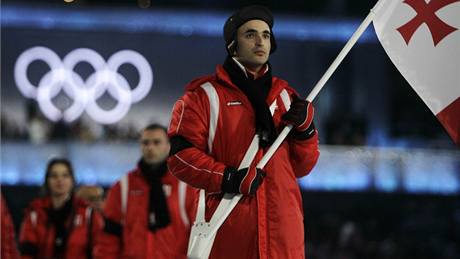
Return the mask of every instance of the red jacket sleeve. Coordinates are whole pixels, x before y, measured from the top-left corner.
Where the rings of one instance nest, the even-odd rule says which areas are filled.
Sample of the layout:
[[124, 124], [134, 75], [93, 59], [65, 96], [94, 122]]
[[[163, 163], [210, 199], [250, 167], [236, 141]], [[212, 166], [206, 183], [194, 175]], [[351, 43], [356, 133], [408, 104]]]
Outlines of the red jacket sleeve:
[[19, 259], [19, 252], [18, 252], [15, 240], [14, 227], [6, 202], [0, 194], [1, 200], [1, 239], [1, 258]]
[[196, 188], [204, 189], [208, 192], [212, 193], [221, 191], [221, 184], [224, 170], [226, 166], [222, 163], [215, 160], [214, 158], [207, 154], [208, 150], [209, 113], [209, 102], [203, 89], [199, 88], [188, 92], [174, 104], [171, 121], [168, 131], [169, 137], [180, 136], [184, 138], [194, 146], [180, 151], [168, 158], [168, 166], [171, 173], [184, 182]]
[[120, 257], [121, 253], [122, 232], [117, 234], [114, 228], [120, 228], [117, 230], [121, 230], [122, 216], [121, 207], [120, 188], [120, 184], [116, 183], [109, 191], [105, 203], [103, 213], [105, 219], [104, 226], [103, 230], [96, 236], [96, 243], [93, 252], [94, 258], [99, 259], [115, 259]]
[[[304, 140], [298, 140], [291, 138], [288, 139], [290, 154], [290, 162], [294, 170], [296, 177], [301, 177], [305, 176], [310, 173], [317, 161], [319, 157], [318, 138], [318, 133], [315, 129], [315, 134], [311, 138]], [[289, 95], [294, 94], [298, 95], [293, 88], [287, 87]]]
[[317, 161], [319, 157], [318, 140], [318, 136], [317, 132], [314, 136], [309, 139], [305, 140], [299, 140], [291, 139], [289, 140], [290, 154], [290, 161], [295, 173], [296, 177], [302, 177], [307, 175], [313, 168]]

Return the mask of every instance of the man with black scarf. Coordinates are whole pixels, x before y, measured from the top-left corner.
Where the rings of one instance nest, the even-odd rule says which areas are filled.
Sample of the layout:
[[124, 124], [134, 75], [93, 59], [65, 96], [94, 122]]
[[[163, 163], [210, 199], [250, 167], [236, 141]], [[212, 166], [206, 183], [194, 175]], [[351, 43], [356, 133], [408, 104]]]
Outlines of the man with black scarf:
[[[224, 39], [228, 55], [223, 65], [218, 65], [215, 74], [198, 78], [190, 82], [185, 93], [175, 104], [168, 132], [172, 144], [168, 165], [172, 174], [187, 183], [206, 192], [206, 221], [213, 214], [221, 200], [224, 193], [242, 193], [243, 197], [219, 229], [209, 258], [297, 258], [304, 258], [304, 232], [302, 202], [299, 188], [296, 179], [309, 173], [317, 161], [319, 155], [318, 146], [318, 135], [313, 123], [314, 110], [312, 104], [300, 98], [294, 89], [285, 81], [272, 75], [272, 66], [268, 61], [269, 57], [276, 49], [276, 41], [272, 30], [274, 21], [270, 10], [262, 6], [249, 6], [236, 12], [228, 18], [224, 26]], [[279, 133], [288, 124], [295, 126], [288, 137], [281, 145], [263, 170], [255, 167]], [[256, 134], [259, 138], [259, 149], [249, 167], [237, 169]]]
[[189, 219], [196, 191], [179, 181], [169, 173], [165, 160], [170, 150], [170, 145], [165, 128], [157, 124], [153, 124], [146, 127], [142, 132], [140, 138], [140, 146], [143, 157], [138, 161], [137, 168], [126, 175], [110, 189], [104, 208], [105, 225], [104, 232], [98, 240], [95, 251], [95, 258], [150, 258], [155, 259], [160, 258], [185, 258], [189, 229]]

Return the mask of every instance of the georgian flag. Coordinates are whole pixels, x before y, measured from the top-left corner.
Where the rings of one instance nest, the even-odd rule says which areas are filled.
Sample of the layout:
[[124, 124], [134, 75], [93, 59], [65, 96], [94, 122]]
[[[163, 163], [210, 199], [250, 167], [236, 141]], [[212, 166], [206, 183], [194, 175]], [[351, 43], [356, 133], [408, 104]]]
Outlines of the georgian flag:
[[460, 0], [380, 0], [375, 9], [374, 25], [378, 38], [391, 60], [400, 72], [442, 124], [457, 145], [460, 145]]

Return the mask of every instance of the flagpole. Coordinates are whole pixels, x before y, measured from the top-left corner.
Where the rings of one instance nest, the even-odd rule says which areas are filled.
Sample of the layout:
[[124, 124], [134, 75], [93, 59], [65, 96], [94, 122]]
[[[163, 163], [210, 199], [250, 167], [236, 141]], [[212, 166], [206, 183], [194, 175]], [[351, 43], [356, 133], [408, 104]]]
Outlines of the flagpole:
[[[307, 101], [312, 102], [324, 86], [329, 79], [346, 56], [354, 45], [364, 32], [372, 21], [375, 15], [381, 7], [384, 0], [379, 0], [370, 11], [368, 15], [353, 34], [336, 58], [315, 86], [306, 99]], [[277, 149], [281, 144], [287, 136], [294, 126], [290, 125], [287, 125], [280, 134], [260, 161], [257, 166], [257, 168], [263, 168], [268, 162]]]

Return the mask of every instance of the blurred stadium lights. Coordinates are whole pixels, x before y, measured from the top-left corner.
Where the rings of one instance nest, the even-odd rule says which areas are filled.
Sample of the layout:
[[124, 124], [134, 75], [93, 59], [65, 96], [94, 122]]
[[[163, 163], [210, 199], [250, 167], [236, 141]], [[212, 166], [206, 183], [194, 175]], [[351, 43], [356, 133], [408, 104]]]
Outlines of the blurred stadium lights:
[[[201, 36], [222, 37], [222, 27], [229, 13], [220, 11], [185, 10], [159, 9], [146, 11], [130, 8], [104, 9], [98, 8], [84, 9], [54, 8], [34, 7], [15, 5], [3, 5], [2, 10], [2, 26], [20, 28], [87, 30], [102, 30], [132, 32], [154, 32], [187, 36], [197, 35]], [[279, 15], [274, 28], [277, 38], [289, 40], [314, 41], [331, 41], [346, 42], [358, 26], [360, 19], [342, 19], [338, 20], [298, 17], [286, 15]], [[376, 42], [376, 37], [371, 25], [361, 38], [359, 42]]]
[[[458, 174], [460, 166], [460, 151], [444, 151], [424, 149], [381, 148], [326, 146], [320, 146], [321, 154], [319, 161], [309, 176], [300, 179], [299, 183], [303, 190], [337, 191], [363, 191], [392, 192], [455, 195], [460, 194], [460, 178]], [[57, 144], [36, 145], [14, 142], [3, 142], [0, 183], [8, 185], [22, 184], [35, 185], [42, 183], [46, 162], [52, 156], [66, 156], [75, 164], [76, 177], [79, 183], [110, 185], [121, 177], [124, 173], [132, 168], [139, 155], [138, 147], [135, 142], [104, 144], [94, 144], [90, 146], [77, 142], [68, 143], [64, 145]]]

